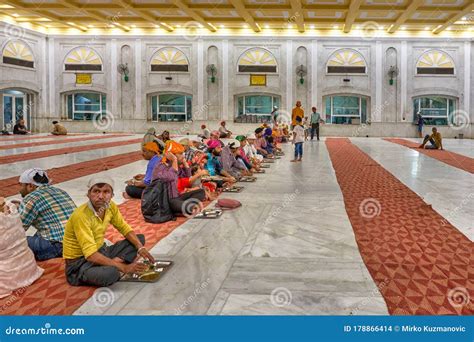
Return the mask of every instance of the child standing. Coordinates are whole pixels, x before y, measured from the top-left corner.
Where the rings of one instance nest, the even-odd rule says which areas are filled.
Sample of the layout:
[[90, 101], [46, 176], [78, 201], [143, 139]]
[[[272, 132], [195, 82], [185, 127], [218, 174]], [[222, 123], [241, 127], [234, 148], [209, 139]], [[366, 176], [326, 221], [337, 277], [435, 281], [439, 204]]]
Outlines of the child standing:
[[294, 128], [293, 129], [293, 142], [292, 142], [295, 146], [295, 158], [290, 162], [293, 162], [302, 161], [303, 149], [303, 145], [305, 137], [305, 130], [302, 124], [302, 120], [301, 117], [296, 117], [296, 124]]

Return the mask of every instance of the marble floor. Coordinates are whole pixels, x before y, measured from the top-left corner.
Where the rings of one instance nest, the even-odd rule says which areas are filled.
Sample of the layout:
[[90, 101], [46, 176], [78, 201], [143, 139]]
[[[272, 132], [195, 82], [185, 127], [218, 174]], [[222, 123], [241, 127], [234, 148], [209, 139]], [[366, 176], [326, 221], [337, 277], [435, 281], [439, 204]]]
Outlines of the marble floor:
[[[159, 282], [152, 284], [118, 283], [110, 287], [113, 299], [108, 306], [98, 306], [92, 297], [74, 314], [141, 315], [281, 315], [286, 314], [309, 315], [376, 315], [388, 313], [384, 300], [362, 261], [323, 137], [321, 142], [305, 142], [303, 163], [290, 163], [292, 147], [284, 144], [285, 156], [274, 163], [266, 174], [258, 175], [257, 183], [245, 183], [245, 188], [241, 193], [224, 195], [242, 201], [243, 207], [226, 213], [218, 220], [189, 220], [157, 244], [151, 251], [156, 257], [174, 260], [174, 266]], [[474, 216], [474, 183], [472, 174], [452, 167], [408, 148], [376, 138], [351, 138], [352, 143], [366, 153], [422, 198], [472, 241]], [[124, 146], [92, 150], [10, 164], [0, 165], [0, 180], [17, 175], [28, 167], [56, 167], [137, 150], [137, 143]], [[124, 182], [130, 176], [144, 171], [146, 161], [137, 161], [101, 173], [113, 176], [117, 185], [115, 201], [121, 204], [124, 200], [121, 195]], [[58, 148], [132, 139], [132, 136], [73, 143], [2, 150], [0, 155], [18, 154]], [[86, 176], [57, 184], [61, 188], [69, 192], [77, 205], [85, 202], [86, 182], [90, 177]], [[472, 140], [448, 140], [444, 141], [445, 149], [473, 157], [474, 145]]]

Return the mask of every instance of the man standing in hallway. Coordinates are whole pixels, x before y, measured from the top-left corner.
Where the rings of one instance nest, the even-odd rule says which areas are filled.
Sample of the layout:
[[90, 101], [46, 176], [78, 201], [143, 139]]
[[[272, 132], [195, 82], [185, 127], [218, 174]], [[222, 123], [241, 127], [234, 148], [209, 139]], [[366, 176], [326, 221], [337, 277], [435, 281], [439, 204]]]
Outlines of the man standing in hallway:
[[296, 118], [299, 117], [301, 118], [301, 122], [303, 121], [304, 115], [304, 111], [301, 107], [301, 101], [297, 100], [295, 108], [293, 108], [292, 113], [292, 123], [291, 130], [298, 124]]
[[319, 129], [321, 118], [320, 114], [317, 112], [317, 108], [316, 107], [312, 107], [312, 112], [310, 120], [311, 128], [311, 132], [310, 137], [312, 141], [314, 137], [314, 133], [316, 132], [317, 139], [318, 141], [320, 140], [319, 135]]

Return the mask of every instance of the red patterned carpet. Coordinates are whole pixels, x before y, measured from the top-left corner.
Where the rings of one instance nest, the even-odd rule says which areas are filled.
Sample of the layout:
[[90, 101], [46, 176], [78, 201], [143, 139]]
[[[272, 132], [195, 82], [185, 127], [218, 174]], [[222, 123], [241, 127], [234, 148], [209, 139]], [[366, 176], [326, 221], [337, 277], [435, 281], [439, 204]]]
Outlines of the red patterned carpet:
[[[51, 178], [54, 184], [71, 180], [77, 178], [93, 174], [122, 166], [142, 159], [141, 152], [137, 151], [138, 152], [131, 152], [79, 163], [73, 164], [58, 168], [48, 169], [48, 174]], [[6, 197], [14, 195], [18, 193], [20, 188], [18, 181], [19, 177], [17, 176], [1, 180], [0, 181], [0, 196]]]
[[[0, 156], [0, 164], [6, 164], [21, 161], [44, 158], [64, 154], [76, 153], [78, 152], [114, 147], [132, 144], [141, 142], [143, 140], [140, 138], [134, 139], [119, 141], [104, 143], [100, 143], [82, 146], [71, 147], [34, 152], [4, 156]], [[137, 146], [137, 150], [140, 148]]]
[[474, 174], [474, 159], [466, 156], [445, 150], [436, 150], [424, 149], [418, 148], [419, 144], [415, 142], [403, 139], [389, 138], [385, 138], [384, 140], [414, 149], [418, 152], [457, 168]]
[[[345, 138], [327, 138], [326, 143], [330, 156], [344, 199], [346, 210], [354, 231], [356, 239], [362, 258], [385, 300], [390, 314], [401, 315], [474, 315], [474, 244], [428, 205], [417, 195], [381, 166]], [[465, 305], [458, 305], [460, 300], [466, 300]]]
[[48, 141], [22, 143], [9, 145], [0, 145], [0, 150], [4, 150], [18, 148], [38, 146], [50, 145], [66, 143], [75, 142], [95, 140], [104, 139], [108, 139], [118, 137], [123, 137], [128, 135], [120, 134], [103, 134], [105, 135], [90, 136], [70, 139], [64, 138], [60, 139], [60, 138]]
[[[15, 136], [9, 135], [0, 135], [0, 142], [3, 141], [23, 140], [38, 139], [45, 139], [54, 138], [58, 139], [60, 138], [64, 138], [64, 136], [56, 135], [51, 135], [53, 134], [49, 135], [13, 135]], [[69, 136], [78, 136], [87, 135], [87, 133], [70, 133], [66, 135]]]
[[[89, 298], [93, 295], [96, 287], [74, 287], [67, 284], [64, 272], [64, 261], [59, 258], [39, 263], [40, 266], [45, 269], [43, 276], [30, 286], [16, 291], [9, 297], [0, 300], [0, 315], [70, 315], [75, 311]], [[136, 233], [144, 234], [146, 239], [146, 245], [149, 249], [187, 220], [184, 218], [179, 218], [175, 221], [171, 221], [163, 224], [152, 224], [144, 222], [140, 209], [140, 200], [130, 200], [120, 205], [120, 210], [128, 222], [134, 229]], [[115, 242], [123, 238], [116, 230], [110, 227], [106, 234], [108, 240]]]

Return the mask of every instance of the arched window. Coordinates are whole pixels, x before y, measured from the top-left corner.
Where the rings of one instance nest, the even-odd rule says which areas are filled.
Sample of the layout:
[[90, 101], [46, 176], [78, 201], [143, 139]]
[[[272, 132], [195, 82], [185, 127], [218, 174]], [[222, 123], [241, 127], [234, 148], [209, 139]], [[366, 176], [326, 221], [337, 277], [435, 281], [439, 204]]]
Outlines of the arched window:
[[366, 123], [368, 114], [367, 98], [362, 96], [354, 95], [344, 95], [333, 95], [325, 97], [325, 115], [327, 119], [327, 123], [340, 124], [357, 124]]
[[265, 73], [277, 73], [277, 62], [275, 58], [272, 53], [267, 50], [260, 48], [253, 48], [245, 51], [240, 57], [238, 61], [238, 72]]
[[416, 73], [419, 75], [454, 75], [454, 62], [452, 58], [446, 53], [442, 51], [438, 50], [431, 50], [422, 54], [419, 59], [416, 65]]
[[362, 55], [358, 52], [354, 50], [350, 49], [341, 49], [333, 53], [328, 60], [327, 65], [327, 73], [332, 74], [365, 74], [367, 71], [367, 66], [365, 60]]
[[65, 71], [102, 71], [102, 60], [96, 52], [90, 48], [86, 47], [78, 47], [73, 50], [66, 56], [65, 61]]
[[158, 50], [153, 56], [151, 60], [151, 71], [166, 72], [188, 72], [189, 68], [189, 64], [188, 60], [186, 56], [181, 50], [171, 47], [167, 47]]
[[2, 53], [3, 57], [3, 63], [8, 64], [30, 68], [34, 68], [34, 60], [32, 52], [28, 45], [27, 45], [21, 41], [17, 40], [12, 40], [7, 43], [4, 48]]

